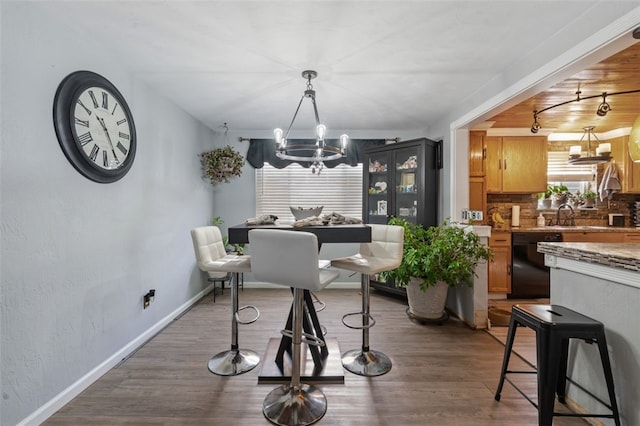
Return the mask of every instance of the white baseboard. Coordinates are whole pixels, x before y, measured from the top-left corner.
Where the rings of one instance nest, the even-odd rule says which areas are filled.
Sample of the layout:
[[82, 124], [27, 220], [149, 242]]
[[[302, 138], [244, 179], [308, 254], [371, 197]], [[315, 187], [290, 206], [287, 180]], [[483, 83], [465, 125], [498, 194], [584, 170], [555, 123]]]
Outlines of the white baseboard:
[[36, 426], [42, 423], [101, 377], [111, 369], [129, 356], [145, 343], [211, 291], [214, 285], [210, 285], [162, 319], [126, 345], [53, 398], [46, 403], [16, 425], [19, 426]]

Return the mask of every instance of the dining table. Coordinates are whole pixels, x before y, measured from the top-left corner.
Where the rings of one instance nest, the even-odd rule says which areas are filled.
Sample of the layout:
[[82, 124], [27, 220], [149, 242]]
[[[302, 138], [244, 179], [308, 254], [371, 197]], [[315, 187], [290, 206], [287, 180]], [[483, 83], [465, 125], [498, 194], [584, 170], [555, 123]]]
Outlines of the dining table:
[[[302, 379], [322, 382], [343, 383], [344, 379], [339, 348], [336, 342], [326, 340], [324, 330], [318, 318], [313, 295], [305, 289], [304, 298], [307, 315], [303, 319], [303, 331], [312, 335], [324, 342], [323, 346], [308, 345], [313, 361], [313, 367], [309, 372], [303, 371]], [[365, 224], [336, 224], [297, 226], [287, 223], [281, 223], [277, 222], [273, 224], [249, 225], [245, 223], [228, 227], [228, 244], [249, 244], [249, 231], [253, 229], [266, 229], [289, 230], [315, 233], [318, 240], [318, 252], [324, 243], [364, 243], [371, 242], [371, 228]], [[262, 371], [259, 376], [259, 383], [268, 383], [285, 382], [288, 378], [285, 371], [284, 356], [285, 352], [291, 354], [292, 339], [284, 334], [280, 339], [277, 350], [268, 348]], [[291, 306], [285, 327], [285, 329], [291, 330], [293, 315], [293, 306]], [[279, 369], [275, 373], [270, 367], [271, 360]], [[334, 363], [339, 362], [339, 368], [328, 368], [330, 364]]]

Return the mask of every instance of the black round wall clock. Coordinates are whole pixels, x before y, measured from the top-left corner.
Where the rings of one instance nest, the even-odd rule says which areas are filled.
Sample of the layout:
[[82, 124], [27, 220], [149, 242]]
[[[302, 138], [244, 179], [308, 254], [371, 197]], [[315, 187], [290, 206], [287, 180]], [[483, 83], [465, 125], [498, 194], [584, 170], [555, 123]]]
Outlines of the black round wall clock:
[[130, 169], [134, 161], [136, 150], [136, 132], [132, 114], [124, 98], [115, 86], [104, 77], [89, 71], [77, 71], [64, 78], [58, 87], [54, 100], [53, 111], [53, 120], [58, 141], [66, 157], [75, 169], [90, 180], [101, 183], [110, 183], [121, 179]]

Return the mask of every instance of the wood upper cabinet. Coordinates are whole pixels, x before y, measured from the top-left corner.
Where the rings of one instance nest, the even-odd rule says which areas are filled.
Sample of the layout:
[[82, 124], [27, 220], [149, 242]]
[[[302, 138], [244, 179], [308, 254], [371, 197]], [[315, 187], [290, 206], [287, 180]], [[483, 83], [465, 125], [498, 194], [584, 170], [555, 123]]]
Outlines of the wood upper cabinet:
[[469, 136], [469, 177], [476, 177], [485, 176], [485, 168], [486, 150], [484, 140], [487, 132], [475, 131], [470, 131]]
[[512, 258], [511, 249], [511, 233], [507, 232], [496, 232], [492, 231], [489, 241], [489, 246], [492, 250], [493, 254], [493, 258], [489, 261], [488, 268], [488, 291], [499, 293], [511, 293], [511, 282], [512, 284], [511, 269]]
[[516, 136], [510, 137], [493, 137], [487, 136], [485, 140], [486, 148], [486, 164], [485, 168], [486, 184], [487, 193], [531, 193], [544, 192], [547, 185], [547, 137], [539, 136], [531, 137], [527, 136], [521, 137]]

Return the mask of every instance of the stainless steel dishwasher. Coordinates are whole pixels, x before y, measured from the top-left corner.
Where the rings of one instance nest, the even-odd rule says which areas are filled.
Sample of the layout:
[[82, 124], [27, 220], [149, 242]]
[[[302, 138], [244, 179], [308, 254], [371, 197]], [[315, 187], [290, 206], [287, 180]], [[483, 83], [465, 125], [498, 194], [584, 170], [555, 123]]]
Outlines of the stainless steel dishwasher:
[[512, 292], [508, 296], [509, 299], [549, 298], [550, 294], [550, 287], [549, 268], [544, 265], [544, 255], [537, 251], [537, 242], [562, 242], [562, 234], [558, 232], [514, 232], [512, 235]]

